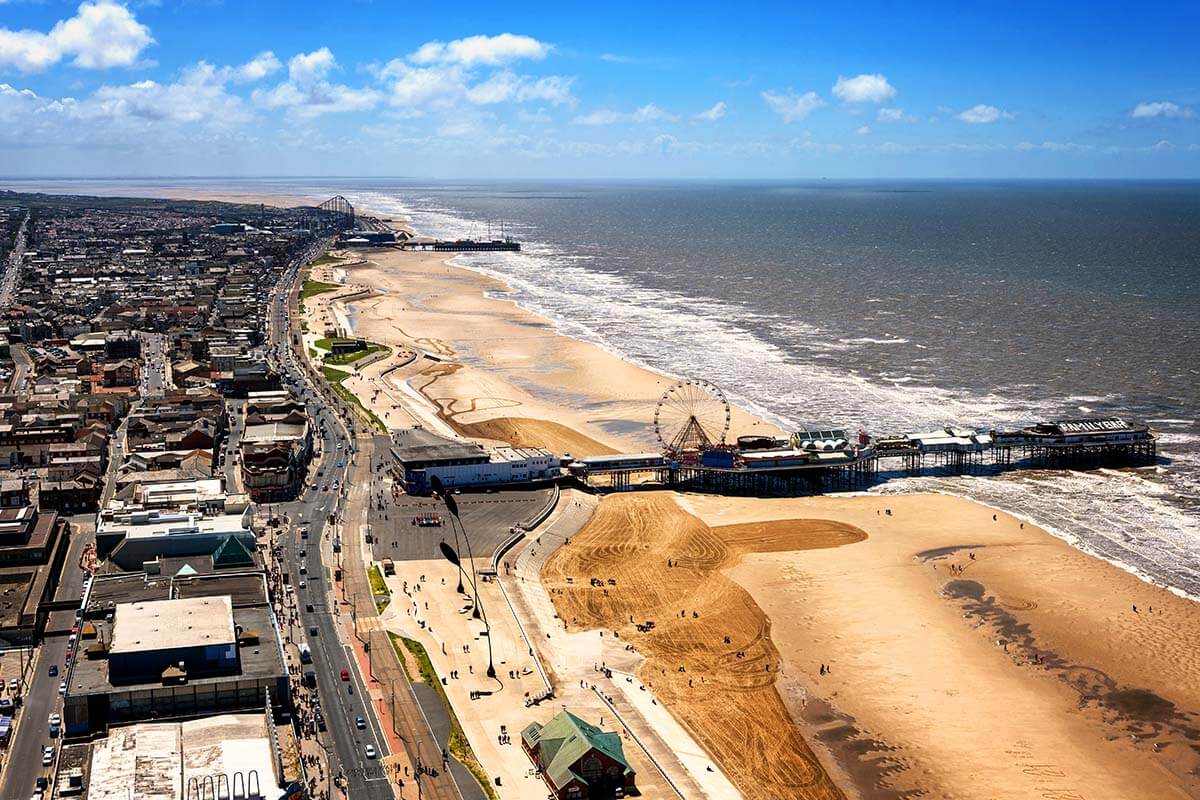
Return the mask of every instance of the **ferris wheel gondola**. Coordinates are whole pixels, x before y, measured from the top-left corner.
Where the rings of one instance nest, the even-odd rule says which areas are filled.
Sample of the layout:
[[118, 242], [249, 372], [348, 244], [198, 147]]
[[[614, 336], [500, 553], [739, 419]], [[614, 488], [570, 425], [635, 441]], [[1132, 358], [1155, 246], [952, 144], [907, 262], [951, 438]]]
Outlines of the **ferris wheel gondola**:
[[660, 445], [665, 453], [676, 456], [691, 452], [699, 452], [723, 444], [730, 427], [732, 409], [722, 391], [715, 385], [703, 379], [689, 379], [675, 383], [666, 390], [656, 405], [654, 416], [654, 431]]

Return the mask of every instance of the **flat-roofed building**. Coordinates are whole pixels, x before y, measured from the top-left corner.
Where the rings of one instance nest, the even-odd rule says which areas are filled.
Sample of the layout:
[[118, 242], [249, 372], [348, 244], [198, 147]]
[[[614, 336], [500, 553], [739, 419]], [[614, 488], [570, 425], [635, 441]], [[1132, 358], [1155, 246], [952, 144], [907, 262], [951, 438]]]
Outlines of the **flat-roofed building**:
[[286, 666], [277, 622], [269, 602], [265, 575], [258, 571], [197, 575], [183, 569], [174, 575], [136, 574], [94, 577], [83, 608], [81, 651], [68, 670], [63, 718], [68, 734], [83, 735], [106, 730], [110, 724], [261, 709], [270, 706], [275, 714], [291, 709]]
[[228, 674], [238, 670], [236, 637], [230, 596], [205, 597], [124, 603], [117, 605], [108, 655], [110, 681], [115, 684], [134, 683], [161, 677], [167, 669], [176, 669], [188, 676], [199, 676]]
[[139, 800], [178, 800], [208, 798], [276, 798], [284, 795], [286, 789], [301, 778], [289, 751], [294, 740], [280, 740], [279, 731], [267, 715], [261, 714], [226, 714], [181, 722], [140, 723], [112, 729], [109, 734], [91, 744], [87, 793], [88, 800], [128, 800], [130, 793]]
[[97, 555], [109, 559], [124, 570], [139, 570], [142, 564], [162, 556], [209, 555], [216, 551], [228, 537], [236, 537], [246, 549], [252, 552], [256, 550], [256, 539], [250, 527], [251, 511], [247, 506], [242, 512], [207, 516], [193, 512], [162, 512], [155, 510], [141, 510], [111, 513], [105, 510], [96, 528]]

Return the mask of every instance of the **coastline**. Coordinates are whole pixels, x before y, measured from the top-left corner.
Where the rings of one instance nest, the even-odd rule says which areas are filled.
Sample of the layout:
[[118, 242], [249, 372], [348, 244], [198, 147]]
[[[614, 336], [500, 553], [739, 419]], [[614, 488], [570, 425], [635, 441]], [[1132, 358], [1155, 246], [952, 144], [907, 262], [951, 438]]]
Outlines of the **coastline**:
[[[832, 497], [843, 509], [815, 497], [788, 501], [721, 499], [726, 508], [712, 508], [713, 497], [680, 497], [679, 505], [710, 526], [757, 524], [769, 520], [839, 518], [868, 532], [866, 540], [827, 550], [749, 553], [723, 570], [770, 622], [771, 639], [784, 667], [775, 689], [813, 749], [830, 753], [849, 775], [871, 755], [895, 760], [900, 768], [886, 770], [892, 781], [911, 780], [937, 796], [1026, 797], [1034, 790], [1081, 796], [1158, 797], [1166, 793], [1154, 779], [1170, 775], [1178, 792], [1194, 796], [1196, 762], [1187, 744], [1199, 703], [1196, 651], [1171, 648], [1200, 640], [1200, 626], [1189, 600], [1180, 606], [1131, 568], [1094, 556], [1066, 537], [1026, 524], [1019, 539], [984, 540], [993, 509], [947, 494], [974, 510], [945, 515], [943, 501], [919, 494]], [[571, 443], [576, 448], [644, 449], [646, 412], [668, 378], [624, 361], [601, 346], [566, 336], [552, 321], [517, 306], [505, 285], [480, 269], [450, 263], [443, 255], [385, 254], [373, 265], [348, 265], [346, 280], [372, 288], [371, 297], [354, 299], [359, 335], [386, 344], [438, 355], [375, 381], [414, 384], [438, 416], [462, 432], [489, 441]], [[1114, 685], [1078, 692], [1068, 677], [1011, 656], [1049, 658], [1085, 673], [1102, 675]], [[987, 628], [1001, 611], [1032, 639], [1006, 652]], [[894, 521], [919, 520], [921, 528], [878, 528], [869, 515], [886, 504], [904, 508]], [[928, 651], [971, 655], [952, 669], [957, 685], [948, 688]], [[741, 409], [731, 437], [770, 424]], [[886, 638], [902, 610], [920, 622], [899, 638]], [[996, 722], [1010, 712], [1018, 697], [1026, 734]], [[962, 587], [935, 574], [952, 563], [969, 571]], [[267, 203], [269, 196], [214, 194], [209, 199]], [[1053, 570], [1035, 564], [1023, 550], [1046, 553]], [[1132, 606], [1155, 607], [1162, 617], [1133, 617]], [[814, 673], [816, 662], [834, 664], [833, 678]], [[861, 737], [882, 748], [842, 749]], [[1019, 772], [1006, 772], [991, 761], [1018, 761]], [[853, 782], [841, 787], [849, 796], [869, 794]], [[962, 547], [978, 548], [978, 559], [964, 557]], [[1008, 527], [1021, 521], [997, 511]], [[810, 653], [802, 663], [787, 653]], [[595, 375], [615, 376], [596, 386]], [[199, 194], [182, 186], [180, 197]]]
[[[869, 532], [873, 525], [863, 510], [904, 504], [906, 517], [926, 518], [928, 530], [888, 553], [883, 574], [878, 563], [843, 560], [859, 546], [747, 556], [724, 572], [768, 618], [776, 652], [812, 652], [813, 642], [843, 638], [835, 632], [863, 622], [862, 595], [870, 596], [877, 613], [892, 604], [897, 587], [880, 578], [893, 570], [917, 573], [921, 589], [905, 584], [915, 614], [936, 613], [929, 623], [949, 652], [976, 650], [985, 663], [958, 664], [960, 697], [1022, 697], [1028, 723], [1046, 719], [1041, 732], [998, 731], [992, 720], [1004, 707], [987, 706], [989, 714], [958, 712], [956, 732], [989, 762], [1004, 759], [1003, 751], [989, 745], [1000, 732], [1021, 752], [1024, 765], [1041, 763], [1055, 736], [1068, 735], [1074, 742], [1068, 756], [1057, 755], [1058, 790], [1142, 797], [1145, 786], [1159, 787], [1166, 769], [1181, 792], [1197, 789], [1187, 772], [1196, 767], [1183, 728], [1120, 713], [1105, 716], [1105, 700], [1070, 688], [1070, 678], [1014, 660], [980, 626], [963, 623], [968, 612], [943, 595], [944, 581], [929, 579], [943, 559], [917, 560], [917, 551], [981, 543], [962, 540], [961, 513], [942, 519], [941, 508], [948, 503], [967, 509], [976, 526], [991, 522], [991, 508], [951, 495], [864, 495], [784, 501], [685, 497], [681, 505], [715, 503], [741, 510], [727, 524], [774, 518], [827, 519], [830, 513], [813, 507], [826, 500], [846, 504], [846, 514]], [[436, 257], [367, 253], [373, 263], [345, 267], [349, 283], [373, 286], [373, 298], [356, 300], [360, 336], [438, 353], [431, 375], [418, 372], [410, 381], [442, 416], [465, 434], [482, 433], [468, 426], [534, 420], [576, 432], [597, 444], [628, 450], [646, 446], [634, 427], [618, 434], [598, 423], [599, 419], [635, 424], [664, 379], [623, 362], [595, 345], [566, 337], [548, 321], [513, 304], [495, 279]], [[1020, 579], [1028, 559], [1003, 557], [1012, 542], [995, 542], [986, 564], [996, 565], [975, 601], [1049, 593], [1033, 603], [1047, 613], [1013, 614], [1016, 626], [1029, 626], [1033, 643], [1021, 653], [1045, 652], [1114, 681], [1107, 693], [1136, 692], [1151, 707], [1159, 700], [1187, 721], [1200, 703], [1195, 672], [1172, 674], [1173, 665], [1198, 662], [1191, 652], [1137, 665], [1123, 660], [1123, 650], [1162, 654], [1164, 644], [1199, 626], [1191, 604], [1032, 525], [1020, 529], [1024, 548], [1051, 553], [1069, 566], [1051, 576]], [[847, 796], [890, 797], [916, 787], [933, 788], [933, 796], [1024, 797], [1034, 784], [1006, 794], [1000, 789], [1026, 773], [993, 769], [976, 794], [961, 791], [972, 778], [956, 765], [974, 764], [950, 743], [940, 750], [927, 744], [928, 736], [912, 726], [914, 710], [889, 691], [853, 698], [848, 684], [822, 694], [815, 664], [783, 657], [779, 682], [772, 688], [831, 774], [851, 776], [837, 781]], [[799, 579], [809, 584], [821, 577], [806, 559], [828, 560], [826, 581], [842, 576], [853, 562], [877, 585], [827, 599], [831, 611], [818, 623], [799, 608], [771, 600]], [[1130, 640], [1133, 629], [1115, 622], [1127, 594], [1138, 598], [1129, 604], [1174, 609], [1171, 627], [1153, 626], [1148, 640]], [[857, 654], [831, 652], [826, 663], [838, 662], [837, 676], [870, 685], [888, 674], [877, 661], [848, 667]], [[939, 726], [936, 672], [912, 681], [928, 726]], [[914, 648], [890, 665], [897, 678], [931, 670], [925, 655]], [[656, 695], [699, 742], [712, 742], [701, 723], [690, 722], [677, 697]], [[709, 746], [709, 752], [730, 776], [740, 773], [736, 758]], [[1086, 595], [1097, 585], [1117, 587], [1105, 604], [1088, 604]], [[526, 424], [527, 444], [552, 443], [550, 431]], [[616, 369], [620, 377], [594, 387], [587, 378]], [[1126, 767], [1097, 779], [1107, 758], [1116, 758]], [[1075, 638], [1069, 627], [1087, 621], [1087, 636]], [[885, 615], [860, 632], [868, 642], [873, 625], [889, 626]], [[904, 761], [882, 766], [869, 763], [883, 756]], [[1064, 590], [1054, 588], [1068, 574], [1077, 575]], [[823, 713], [808, 715], [798, 696]], [[996, 511], [1009, 524], [1020, 526], [1023, 521]], [[604, 499], [601, 508], [624, 501], [618, 496]], [[1128, 735], [1137, 735], [1139, 744], [1123, 745]], [[747, 414], [740, 419], [753, 430], [755, 420]], [[632, 527], [622, 535], [638, 540]], [[1063, 614], [1067, 627], [1053, 624]]]

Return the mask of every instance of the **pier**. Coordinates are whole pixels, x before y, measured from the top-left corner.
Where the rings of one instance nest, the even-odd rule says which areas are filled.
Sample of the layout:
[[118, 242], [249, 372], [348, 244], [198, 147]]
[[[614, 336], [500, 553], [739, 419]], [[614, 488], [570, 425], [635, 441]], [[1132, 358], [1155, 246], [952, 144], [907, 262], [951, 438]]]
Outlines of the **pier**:
[[470, 239], [454, 240], [428, 240], [415, 238], [407, 241], [400, 247], [405, 250], [424, 252], [517, 252], [521, 250], [521, 243], [508, 238], [483, 241]]
[[616, 491], [655, 487], [735, 495], [790, 496], [865, 489], [891, 477], [907, 477], [928, 474], [991, 474], [1014, 469], [1089, 469], [1151, 466], [1157, 461], [1157, 439], [1149, 427], [1112, 417], [1061, 420], [1008, 431], [984, 431], [950, 426], [934, 431], [893, 435], [874, 439], [862, 431], [852, 443], [843, 431], [799, 431], [786, 438], [744, 437], [735, 445], [715, 445], [686, 452], [620, 454], [579, 459], [566, 465], [569, 474], [592, 489]]

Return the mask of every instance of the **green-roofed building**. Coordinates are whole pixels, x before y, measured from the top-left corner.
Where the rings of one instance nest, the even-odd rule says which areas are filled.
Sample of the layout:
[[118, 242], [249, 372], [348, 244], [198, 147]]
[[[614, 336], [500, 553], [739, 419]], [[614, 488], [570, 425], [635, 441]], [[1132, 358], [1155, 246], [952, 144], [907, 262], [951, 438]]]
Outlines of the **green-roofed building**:
[[558, 800], [588, 798], [595, 800], [622, 797], [635, 789], [635, 773], [624, 757], [620, 736], [588, 723], [568, 711], [563, 711], [544, 725], [533, 722], [522, 731], [522, 745]]

